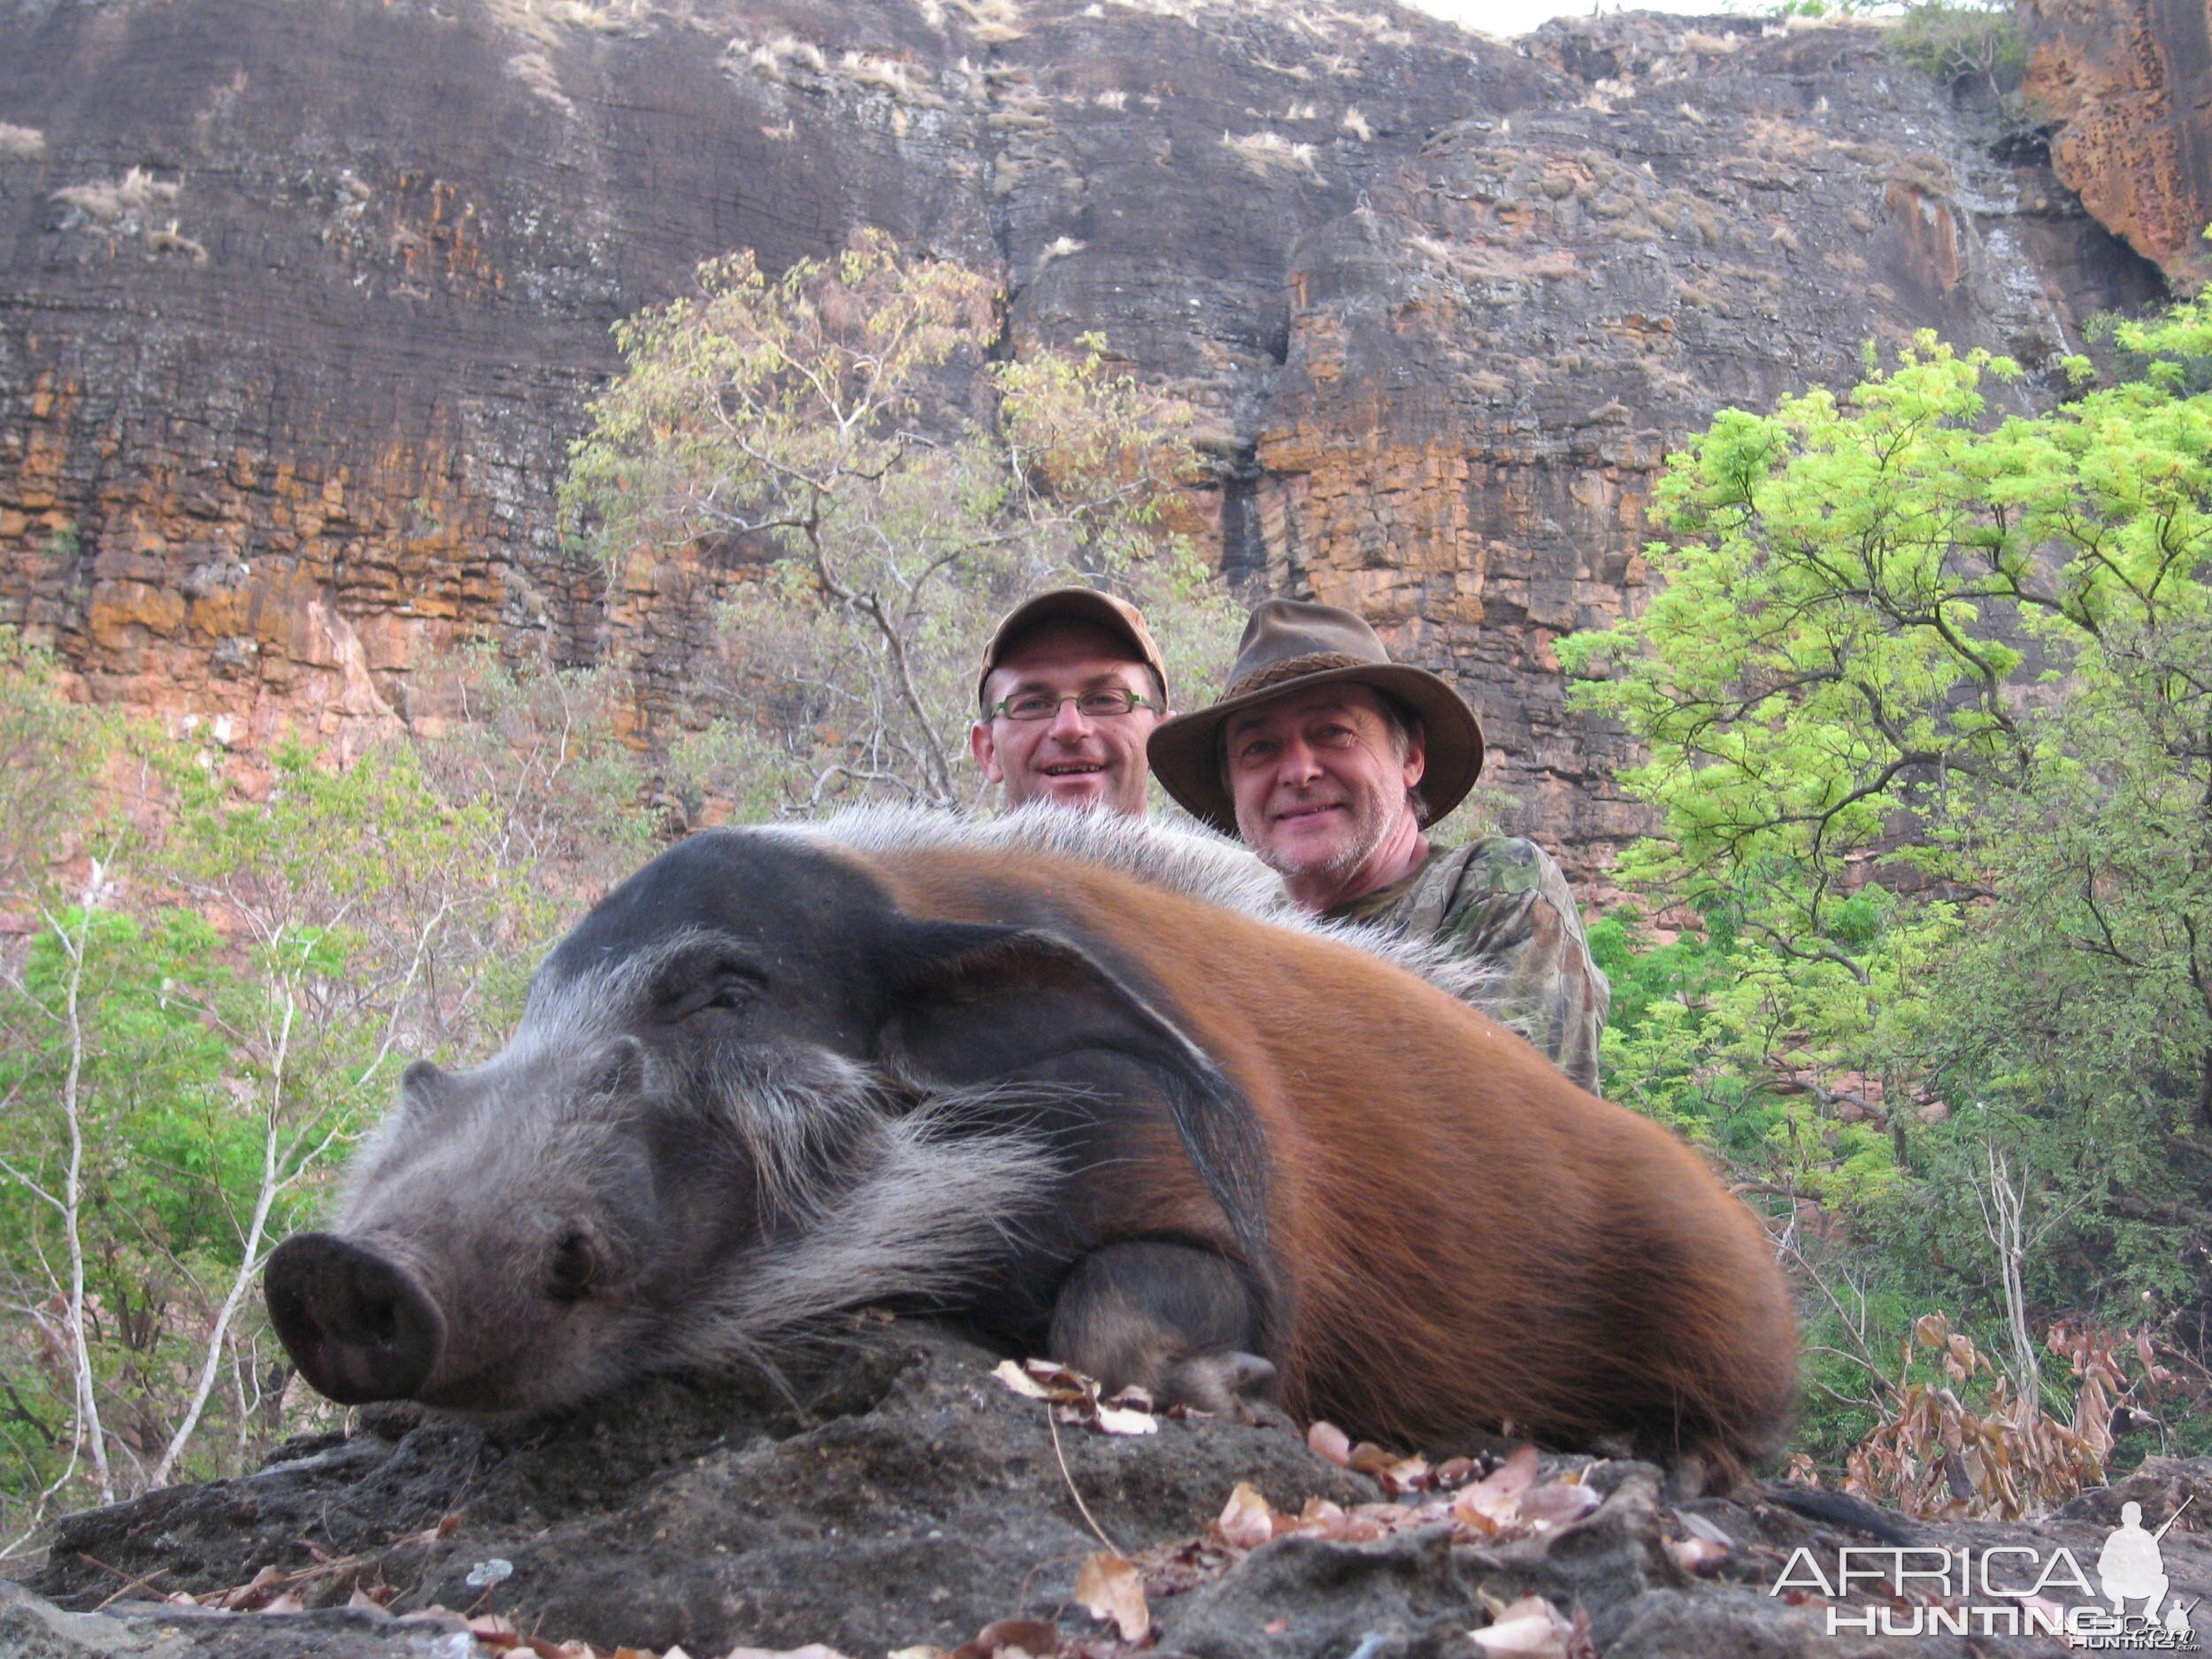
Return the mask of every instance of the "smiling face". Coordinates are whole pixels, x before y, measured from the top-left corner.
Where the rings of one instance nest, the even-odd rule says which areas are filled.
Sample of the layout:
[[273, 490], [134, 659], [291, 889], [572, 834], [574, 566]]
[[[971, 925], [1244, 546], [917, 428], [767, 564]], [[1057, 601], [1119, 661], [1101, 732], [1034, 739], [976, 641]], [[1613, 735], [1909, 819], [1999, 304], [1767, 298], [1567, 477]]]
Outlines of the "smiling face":
[[1400, 736], [1379, 695], [1361, 685], [1334, 683], [1289, 693], [1242, 711], [1229, 720], [1224, 734], [1224, 764], [1241, 837], [1265, 863], [1282, 875], [1294, 899], [1316, 910], [1386, 885], [1410, 871], [1424, 845], [1408, 793], [1425, 774], [1425, 752], [1418, 730]]
[[[972, 751], [988, 780], [1003, 783], [1010, 807], [1039, 801], [1141, 816], [1148, 810], [1145, 741], [1163, 712], [1143, 705], [1125, 715], [1093, 718], [1081, 713], [1073, 701], [1063, 701], [1049, 719], [1015, 721], [1000, 715], [978, 721], [972, 730]], [[990, 707], [1018, 695], [1036, 693], [1068, 700], [1101, 688], [1125, 689], [1156, 703], [1162, 694], [1150, 672], [1128, 643], [1104, 628], [1079, 621], [1055, 620], [1032, 627], [1002, 653], [985, 686], [984, 699]]]

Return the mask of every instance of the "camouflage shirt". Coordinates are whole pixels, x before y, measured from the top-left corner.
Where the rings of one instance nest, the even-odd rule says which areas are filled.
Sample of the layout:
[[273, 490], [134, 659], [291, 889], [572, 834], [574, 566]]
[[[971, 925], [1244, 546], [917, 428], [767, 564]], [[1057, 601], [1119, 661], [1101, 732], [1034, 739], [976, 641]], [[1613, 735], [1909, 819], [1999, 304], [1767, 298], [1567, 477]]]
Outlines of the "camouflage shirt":
[[1599, 1039], [1609, 1003], [1609, 984], [1591, 958], [1573, 895], [1557, 863], [1532, 841], [1490, 836], [1448, 852], [1432, 852], [1412, 873], [1389, 887], [1360, 895], [1325, 912], [1326, 918], [1377, 924], [1412, 937], [1428, 937], [1501, 975], [1495, 990], [1474, 1001], [1481, 1010], [1525, 1034], [1578, 1086], [1597, 1092]]

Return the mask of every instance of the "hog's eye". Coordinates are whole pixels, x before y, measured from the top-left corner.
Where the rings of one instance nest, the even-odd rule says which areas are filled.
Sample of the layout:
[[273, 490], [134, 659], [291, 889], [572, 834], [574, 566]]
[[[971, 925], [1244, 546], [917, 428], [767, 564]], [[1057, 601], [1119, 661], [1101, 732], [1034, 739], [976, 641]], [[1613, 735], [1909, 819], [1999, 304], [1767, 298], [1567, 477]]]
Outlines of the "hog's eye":
[[732, 976], [716, 983], [703, 1007], [732, 1011], [749, 1005], [757, 996], [759, 988], [757, 983], [749, 979]]
[[735, 969], [720, 969], [689, 978], [680, 988], [673, 988], [664, 995], [665, 1017], [672, 1021], [683, 1021], [709, 1010], [725, 1012], [744, 1010], [757, 999], [762, 988], [760, 979], [750, 972]]
[[563, 1236], [555, 1248], [548, 1281], [548, 1293], [554, 1301], [568, 1303], [580, 1301], [588, 1294], [599, 1271], [596, 1255], [588, 1237], [580, 1232], [572, 1230]]

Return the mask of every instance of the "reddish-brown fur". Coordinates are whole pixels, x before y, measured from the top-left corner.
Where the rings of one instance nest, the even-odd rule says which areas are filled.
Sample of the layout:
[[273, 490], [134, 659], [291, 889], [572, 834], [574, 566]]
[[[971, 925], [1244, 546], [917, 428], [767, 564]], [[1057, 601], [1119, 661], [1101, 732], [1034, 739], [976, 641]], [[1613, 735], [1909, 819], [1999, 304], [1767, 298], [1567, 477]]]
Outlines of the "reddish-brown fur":
[[[1269, 1248], [1290, 1312], [1277, 1360], [1291, 1409], [1371, 1435], [1420, 1441], [1498, 1424], [1571, 1442], [1627, 1432], [1652, 1454], [1696, 1455], [1725, 1472], [1778, 1445], [1793, 1407], [1795, 1339], [1788, 1295], [1761, 1225], [1677, 1136], [1582, 1092], [1519, 1037], [1403, 970], [1342, 943], [1235, 915], [1086, 864], [934, 849], [863, 857], [911, 915], [965, 921], [1020, 920], [1072, 937], [1142, 990], [1226, 1071], [1258, 1118], [1270, 1154]], [[1239, 1254], [1223, 1213], [1176, 1146], [1164, 1138], [1141, 1175], [1113, 1194], [1114, 1225], [1135, 1235], [1166, 1230]]]

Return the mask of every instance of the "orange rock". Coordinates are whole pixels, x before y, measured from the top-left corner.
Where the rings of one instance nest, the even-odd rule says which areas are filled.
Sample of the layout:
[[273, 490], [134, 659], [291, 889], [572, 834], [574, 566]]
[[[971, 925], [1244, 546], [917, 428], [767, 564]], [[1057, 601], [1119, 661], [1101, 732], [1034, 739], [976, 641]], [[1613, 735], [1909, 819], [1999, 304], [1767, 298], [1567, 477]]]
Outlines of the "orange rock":
[[2212, 278], [2212, 251], [2200, 234], [2212, 218], [2212, 173], [2203, 163], [2205, 111], [2212, 100], [2212, 78], [2205, 56], [2207, 20], [2204, 7], [2180, 0], [2031, 0], [2020, 9], [2031, 50], [2022, 92], [2035, 115], [2061, 125], [2051, 148], [2054, 170], [2094, 217], [2161, 267], [2177, 286], [2190, 292]]
[[96, 584], [87, 603], [86, 626], [103, 649], [119, 652], [142, 642], [140, 634], [167, 639], [177, 634], [186, 618], [186, 604], [181, 596], [173, 591], [138, 581], [111, 581]]

